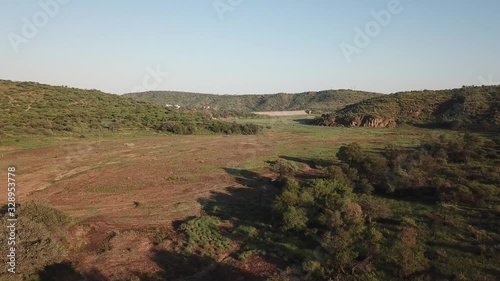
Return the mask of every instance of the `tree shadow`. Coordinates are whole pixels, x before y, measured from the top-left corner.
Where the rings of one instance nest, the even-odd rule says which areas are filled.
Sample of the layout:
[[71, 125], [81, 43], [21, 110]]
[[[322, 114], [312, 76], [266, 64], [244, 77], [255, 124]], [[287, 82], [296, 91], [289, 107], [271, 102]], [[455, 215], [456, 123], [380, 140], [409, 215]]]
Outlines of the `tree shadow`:
[[449, 248], [447, 249], [457, 250], [465, 253], [469, 253], [473, 255], [480, 255], [481, 253], [478, 247], [473, 246], [466, 243], [456, 243], [441, 241], [429, 241], [428, 240], [427, 245], [433, 248]]
[[7, 214], [9, 206], [8, 208], [8, 204], [6, 204], [0, 207], [0, 216], [2, 216], [6, 214]]
[[293, 121], [299, 124], [304, 125], [316, 125], [316, 120], [314, 119], [300, 118], [302, 119], [294, 119]]
[[393, 217], [390, 217], [386, 218], [378, 218], [376, 221], [378, 225], [382, 225], [385, 229], [393, 232], [396, 233], [400, 231], [401, 224], [400, 220]]
[[494, 212], [489, 208], [483, 208], [472, 206], [460, 205], [460, 209], [457, 213], [459, 212], [462, 217], [466, 218], [467, 224], [481, 230], [496, 233], [500, 227], [499, 220], [500, 214]]
[[230, 168], [223, 168], [228, 174], [234, 177], [238, 183], [247, 187], [249, 187], [258, 188], [266, 185], [270, 183], [272, 179], [267, 177], [264, 177], [257, 173], [252, 171]]
[[391, 193], [388, 193], [376, 187], [376, 195], [385, 198], [394, 200], [420, 204], [428, 206], [435, 206], [439, 199], [438, 195], [433, 187], [422, 187], [415, 189], [399, 189]]
[[175, 220], [171, 223], [174, 230], [178, 230], [181, 225], [185, 222], [190, 220], [196, 218], [196, 216], [188, 216], [187, 218], [179, 220]]
[[102, 281], [108, 281], [109, 279], [107, 278], [95, 268], [89, 272], [83, 273], [76, 271], [72, 264], [68, 262], [61, 262], [63, 263], [58, 263], [47, 266], [41, 271], [38, 273], [39, 281]]
[[496, 277], [500, 276], [500, 270], [494, 268], [482, 267], [482, 271], [492, 276], [498, 276]]
[[265, 280], [265, 278], [254, 274], [231, 265], [220, 263], [211, 258], [194, 255], [172, 253], [166, 250], [163, 249], [159, 250], [155, 250], [152, 255], [152, 260], [161, 268], [160, 272], [146, 274], [142, 273], [133, 274], [142, 281], [180, 280], [189, 281], [207, 280], [210, 281], [232, 281], [236, 280], [249, 281], [256, 281]]
[[[250, 281], [256, 281], [265, 280], [265, 278], [231, 265], [220, 263], [211, 258], [192, 255], [174, 253], [164, 250], [154, 250], [151, 257], [161, 270], [157, 272], [145, 273], [134, 272], [127, 276], [120, 276], [126, 280], [154, 281], [171, 280], [182, 280], [191, 281], [206, 280], [211, 281], [226, 280], [231, 281], [235, 280]], [[38, 273], [38, 281], [105, 281], [116, 280], [108, 278], [95, 268], [88, 272], [84, 273], [78, 272], [70, 262], [64, 262], [46, 266], [43, 270]]]
[[278, 195], [279, 189], [271, 183], [273, 179], [261, 176], [257, 173], [251, 171], [228, 168], [224, 168], [227, 173], [235, 177], [236, 182], [237, 182], [245, 187], [227, 187], [223, 192], [219, 191], [212, 191], [209, 198], [204, 198], [197, 200], [203, 207], [203, 211], [209, 215], [216, 216], [222, 219], [234, 220], [234, 219], [254, 224], [267, 223], [271, 223], [272, 203], [277, 193]]
[[311, 158], [302, 158], [290, 156], [286, 156], [282, 155], [283, 156], [279, 156], [279, 158], [290, 161], [304, 164], [314, 169], [321, 167], [326, 167], [334, 165], [336, 163], [332, 160], [313, 159]]

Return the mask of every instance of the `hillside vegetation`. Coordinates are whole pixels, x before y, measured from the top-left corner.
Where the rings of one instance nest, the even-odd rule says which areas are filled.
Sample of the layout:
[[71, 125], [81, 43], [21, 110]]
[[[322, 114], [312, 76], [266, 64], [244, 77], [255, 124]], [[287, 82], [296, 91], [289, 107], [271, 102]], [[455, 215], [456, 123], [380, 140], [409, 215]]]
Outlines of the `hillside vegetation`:
[[333, 113], [323, 115], [318, 121], [318, 124], [326, 126], [345, 126], [356, 127], [360, 126], [371, 127], [386, 127], [404, 123], [456, 128], [467, 127], [474, 127], [484, 129], [493, 129], [500, 125], [500, 86], [465, 87], [449, 90], [403, 92], [362, 101], [339, 110]]
[[168, 91], [156, 92], [133, 93], [125, 95], [136, 99], [150, 101], [164, 106], [167, 104], [178, 105], [184, 108], [191, 109], [199, 109], [208, 104], [213, 110], [233, 110], [242, 112], [263, 111], [278, 111], [301, 110], [326, 111], [335, 110], [371, 98], [380, 96], [380, 94], [359, 91], [345, 90], [329, 90], [317, 92], [309, 92], [294, 94], [283, 93], [267, 95], [218, 95]]
[[127, 129], [142, 129], [166, 131], [182, 134], [190, 134], [200, 132], [231, 133], [239, 133], [250, 134], [258, 131], [258, 127], [250, 124], [244, 125], [232, 124], [213, 120], [201, 113], [168, 110], [158, 105], [121, 96], [109, 94], [96, 90], [84, 90], [73, 88], [52, 86], [31, 82], [16, 82], [0, 80], [0, 129], [3, 134], [39, 134], [50, 135], [54, 133], [82, 133], [94, 131], [113, 131]]

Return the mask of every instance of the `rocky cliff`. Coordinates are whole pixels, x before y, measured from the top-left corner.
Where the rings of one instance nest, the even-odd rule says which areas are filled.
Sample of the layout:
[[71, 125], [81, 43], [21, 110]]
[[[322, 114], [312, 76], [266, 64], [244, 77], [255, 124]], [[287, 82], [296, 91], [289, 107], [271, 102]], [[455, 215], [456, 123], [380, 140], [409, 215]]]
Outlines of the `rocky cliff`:
[[371, 116], [337, 116], [334, 114], [323, 114], [319, 120], [319, 125], [326, 126], [333, 126], [356, 127], [362, 127], [381, 128], [392, 127], [396, 126], [396, 121], [391, 118], [386, 118]]

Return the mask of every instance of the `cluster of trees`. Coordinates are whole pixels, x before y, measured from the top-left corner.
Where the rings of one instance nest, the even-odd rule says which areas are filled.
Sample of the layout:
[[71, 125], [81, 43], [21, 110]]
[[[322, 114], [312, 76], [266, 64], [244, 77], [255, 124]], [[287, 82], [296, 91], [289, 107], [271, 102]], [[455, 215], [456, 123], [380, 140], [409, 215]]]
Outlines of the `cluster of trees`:
[[496, 185], [500, 182], [500, 174], [494, 162], [500, 155], [500, 138], [489, 138], [467, 133], [454, 136], [440, 136], [439, 138], [426, 140], [413, 150], [395, 146], [389, 146], [380, 154], [376, 154], [364, 152], [360, 145], [355, 143], [341, 147], [337, 156], [342, 162], [339, 166], [331, 167], [330, 172], [334, 176], [346, 177], [355, 187], [358, 192], [370, 194], [375, 190], [385, 193], [392, 193], [403, 196], [409, 194], [426, 196], [435, 201], [441, 200], [454, 203], [481, 205], [495, 202], [499, 191]]
[[231, 123], [225, 122], [215, 121], [211, 121], [197, 122], [183, 121], [181, 122], [171, 121], [163, 123], [157, 128], [160, 131], [165, 131], [170, 132], [176, 134], [195, 134], [198, 132], [209, 132], [227, 134], [238, 134], [249, 135], [258, 133], [262, 128], [258, 125], [250, 123], [244, 124], [239, 124], [235, 122]]
[[[309, 251], [305, 251], [301, 262], [283, 273], [277, 280], [286, 280], [293, 277], [308, 280], [376, 280], [409, 279], [420, 280], [433, 275], [435, 271], [447, 271], [454, 267], [438, 256], [446, 256], [445, 251], [428, 245], [428, 236], [434, 236], [417, 218], [409, 206], [395, 218], [386, 198], [419, 202], [424, 200], [437, 208], [443, 203], [457, 205], [472, 209], [488, 210], [483, 216], [489, 217], [497, 212], [500, 177], [500, 173], [495, 165], [500, 155], [500, 138], [491, 138], [470, 134], [453, 136], [442, 136], [424, 141], [414, 149], [389, 145], [380, 153], [368, 152], [355, 143], [340, 147], [337, 157], [340, 162], [327, 168], [324, 176], [303, 182], [298, 182], [293, 179], [297, 169], [289, 161], [282, 160], [271, 163], [271, 170], [279, 174], [284, 187], [275, 199], [273, 207], [276, 217], [275, 226], [287, 237], [293, 236], [307, 244]], [[478, 245], [478, 255], [487, 261], [496, 255], [494, 250], [488, 252], [488, 247], [498, 235], [488, 230], [489, 220], [482, 219], [471, 225], [464, 217], [451, 213], [450, 217], [427, 212], [424, 219], [436, 230], [436, 222], [446, 229], [441, 235], [445, 241], [457, 241], [452, 238], [455, 232], [472, 233], [471, 245]], [[477, 255], [462, 257], [463, 264], [473, 264]], [[456, 280], [465, 280], [465, 275], [455, 275]], [[459, 218], [455, 222], [452, 217]]]
[[318, 179], [304, 185], [290, 180], [283, 191], [275, 200], [274, 209], [280, 220], [280, 226], [283, 232], [301, 237], [308, 240], [313, 250], [296, 269], [294, 274], [308, 280], [327, 280], [332, 277], [341, 280], [378, 280], [385, 274], [374, 270], [377, 267], [391, 266], [395, 270], [396, 276], [407, 277], [428, 267], [428, 261], [424, 254], [423, 241], [417, 238], [418, 231], [411, 219], [401, 225], [399, 237], [389, 240], [382, 232], [376, 221], [393, 215], [390, 208], [381, 201], [370, 195], [354, 193], [352, 187], [343, 179]]

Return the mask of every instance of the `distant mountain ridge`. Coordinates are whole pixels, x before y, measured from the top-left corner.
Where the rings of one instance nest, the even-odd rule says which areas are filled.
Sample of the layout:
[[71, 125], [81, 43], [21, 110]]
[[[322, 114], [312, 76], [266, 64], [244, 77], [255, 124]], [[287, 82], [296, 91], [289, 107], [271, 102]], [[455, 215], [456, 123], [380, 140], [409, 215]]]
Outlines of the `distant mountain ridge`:
[[213, 110], [229, 110], [245, 112], [260, 111], [278, 111], [301, 110], [326, 111], [336, 110], [355, 103], [368, 99], [381, 96], [383, 94], [368, 92], [348, 90], [326, 90], [327, 91], [297, 93], [293, 94], [283, 93], [263, 95], [226, 95], [204, 94], [184, 92], [166, 91], [135, 93], [126, 94], [125, 96], [140, 100], [150, 101], [165, 106], [166, 104], [177, 105], [187, 109], [198, 109], [209, 106]]

